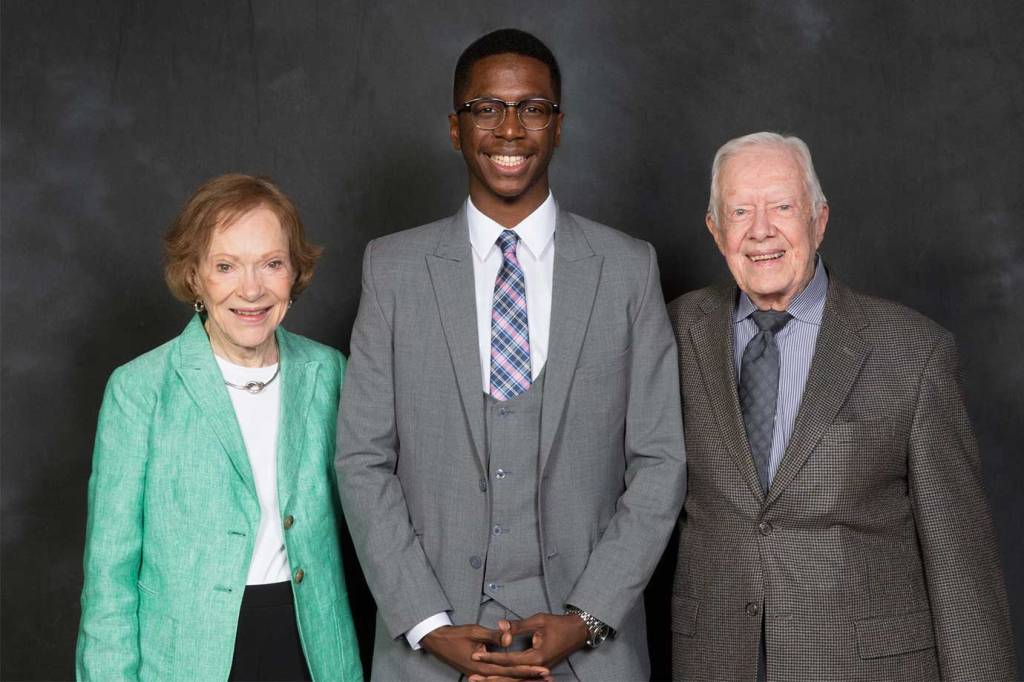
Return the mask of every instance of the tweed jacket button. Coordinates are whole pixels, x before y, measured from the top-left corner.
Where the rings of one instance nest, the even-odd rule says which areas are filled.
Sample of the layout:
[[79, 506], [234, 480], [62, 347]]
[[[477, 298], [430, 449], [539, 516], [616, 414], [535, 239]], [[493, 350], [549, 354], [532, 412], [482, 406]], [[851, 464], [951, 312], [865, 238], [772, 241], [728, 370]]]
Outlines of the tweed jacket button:
[[745, 610], [748, 615], [753, 617], [759, 615], [760, 611], [760, 605], [754, 602], [748, 602], [746, 605]]
[[283, 521], [283, 526], [285, 530], [289, 529], [293, 526], [294, 522], [294, 517], [291, 515], [287, 515]]
[[770, 522], [766, 521], [761, 521], [758, 526], [759, 533], [765, 536], [771, 535], [774, 530], [773, 526]]
[[469, 562], [472, 568], [476, 569], [480, 569], [482, 565], [482, 561], [480, 557], [476, 555], [474, 555], [469, 558]]
[[300, 568], [300, 569], [296, 570], [294, 574], [294, 583], [301, 583], [304, 578], [304, 570]]

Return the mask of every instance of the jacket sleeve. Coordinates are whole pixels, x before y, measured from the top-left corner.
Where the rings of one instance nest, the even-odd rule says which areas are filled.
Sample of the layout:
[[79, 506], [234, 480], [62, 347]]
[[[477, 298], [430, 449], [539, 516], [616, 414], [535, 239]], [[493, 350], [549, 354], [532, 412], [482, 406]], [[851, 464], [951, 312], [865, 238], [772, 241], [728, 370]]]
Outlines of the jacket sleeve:
[[336, 466], [340, 497], [359, 560], [390, 637], [398, 637], [429, 616], [452, 608], [432, 569], [410, 522], [407, 504], [396, 470], [399, 454], [399, 445], [396, 422], [392, 327], [378, 299], [378, 288], [374, 278], [374, 242], [370, 242], [364, 257], [361, 299], [351, 338], [351, 351], [342, 393], [337, 436]]
[[978, 450], [965, 407], [955, 345], [951, 336], [945, 333], [935, 345], [922, 375], [909, 444], [909, 485], [924, 564], [942, 680], [1018, 680], [1004, 579], [991, 515], [984, 488]]
[[588, 564], [569, 595], [567, 602], [589, 612], [615, 630], [640, 598], [661, 556], [677, 519], [684, 498], [686, 482], [685, 451], [681, 416], [677, 352], [662, 292], [654, 248], [647, 244], [648, 260], [646, 283], [638, 313], [633, 322], [624, 444], [626, 489], [617, 502], [616, 510], [600, 540], [592, 551]]
[[77, 679], [84, 681], [136, 680], [139, 666], [138, 579], [142, 551], [143, 499], [151, 408], [126, 378], [124, 367], [115, 371], [108, 383], [99, 416], [88, 495], [88, 513], [84, 562], [84, 585], [81, 597], [81, 616], [76, 655]]

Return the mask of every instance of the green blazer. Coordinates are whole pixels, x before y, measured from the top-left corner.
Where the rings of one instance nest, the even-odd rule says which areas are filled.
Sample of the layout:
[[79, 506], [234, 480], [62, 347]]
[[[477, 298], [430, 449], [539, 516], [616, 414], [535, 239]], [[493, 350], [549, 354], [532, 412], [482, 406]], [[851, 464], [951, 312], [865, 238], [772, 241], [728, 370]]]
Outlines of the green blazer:
[[[90, 483], [81, 616], [76, 659], [78, 680], [179, 680], [185, 682], [227, 679], [231, 667], [237, 622], [260, 515], [251, 469], [236, 417], [200, 317], [195, 316], [180, 336], [114, 371], [107, 386], [99, 417]], [[362, 670], [345, 586], [338, 539], [339, 512], [333, 463], [337, 408], [346, 359], [337, 351], [279, 328], [281, 398], [277, 484], [282, 518], [293, 517], [283, 534], [293, 575], [301, 568], [303, 577], [292, 581], [301, 641], [314, 681], [362, 681]]]

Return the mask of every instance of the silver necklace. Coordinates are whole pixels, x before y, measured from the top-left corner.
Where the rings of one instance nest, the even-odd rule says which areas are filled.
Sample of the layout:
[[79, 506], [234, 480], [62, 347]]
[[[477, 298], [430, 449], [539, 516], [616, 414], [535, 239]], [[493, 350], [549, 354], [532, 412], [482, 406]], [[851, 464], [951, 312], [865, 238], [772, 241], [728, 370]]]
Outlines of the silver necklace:
[[280, 361], [272, 377], [265, 382], [257, 381], [251, 381], [241, 385], [233, 383], [225, 379], [224, 384], [229, 387], [245, 391], [251, 394], [259, 394], [276, 379], [280, 371]]

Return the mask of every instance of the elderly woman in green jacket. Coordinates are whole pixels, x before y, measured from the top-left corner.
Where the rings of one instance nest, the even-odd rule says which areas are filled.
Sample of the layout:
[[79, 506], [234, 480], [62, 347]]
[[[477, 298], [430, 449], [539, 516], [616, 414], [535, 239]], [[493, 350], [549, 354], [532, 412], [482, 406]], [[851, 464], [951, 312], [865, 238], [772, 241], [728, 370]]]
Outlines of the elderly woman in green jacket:
[[193, 305], [197, 313], [178, 337], [115, 370], [108, 383], [99, 418], [90, 484], [82, 613], [77, 649], [77, 678], [107, 682], [115, 680], [362, 680], [362, 672], [344, 581], [338, 540], [339, 518], [332, 467], [339, 393], [346, 361], [340, 352], [284, 330], [279, 325], [298, 294], [309, 284], [320, 249], [307, 242], [293, 203], [268, 179], [234, 174], [209, 180], [193, 194], [166, 235], [166, 280], [173, 294]]

